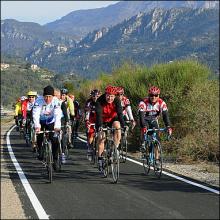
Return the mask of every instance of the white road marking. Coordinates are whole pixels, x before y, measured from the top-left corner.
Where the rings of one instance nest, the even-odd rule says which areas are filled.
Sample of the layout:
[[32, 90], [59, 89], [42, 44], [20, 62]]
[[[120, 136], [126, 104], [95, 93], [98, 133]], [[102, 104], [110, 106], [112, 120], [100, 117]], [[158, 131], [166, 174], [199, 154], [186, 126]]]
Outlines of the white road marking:
[[10, 143], [10, 134], [12, 130], [13, 130], [15, 126], [13, 126], [7, 133], [7, 146], [9, 154], [14, 165], [16, 169], [20, 179], [29, 198], [40, 220], [41, 219], [49, 219], [49, 215], [47, 215], [41, 204], [36, 196], [29, 183], [27, 179], [14, 154]]
[[[179, 180], [195, 186], [205, 189], [214, 193], [219, 194], [219, 191], [217, 190], [203, 185], [192, 181], [186, 179], [175, 175], [167, 172], [166, 171], [162, 171], [162, 173], [166, 175]], [[141, 166], [142, 166], [144, 165], [140, 162], [135, 160], [128, 157], [127, 156], [127, 160], [128, 160]], [[86, 141], [81, 138], [77, 137], [79, 140], [85, 143], [87, 143], [87, 141]]]

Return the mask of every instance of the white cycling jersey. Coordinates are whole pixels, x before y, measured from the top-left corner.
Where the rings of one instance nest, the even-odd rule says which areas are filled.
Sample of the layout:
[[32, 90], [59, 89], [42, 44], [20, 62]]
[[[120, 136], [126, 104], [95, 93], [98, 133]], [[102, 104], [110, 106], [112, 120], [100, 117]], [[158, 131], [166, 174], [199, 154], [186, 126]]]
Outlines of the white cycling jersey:
[[50, 104], [46, 104], [46, 103], [43, 96], [39, 96], [35, 102], [33, 109], [33, 119], [35, 128], [41, 128], [41, 124], [47, 125], [48, 124], [54, 123], [54, 128], [56, 128], [60, 129], [61, 127], [61, 118], [62, 114], [61, 107], [59, 100], [55, 97], [53, 98], [51, 103]]

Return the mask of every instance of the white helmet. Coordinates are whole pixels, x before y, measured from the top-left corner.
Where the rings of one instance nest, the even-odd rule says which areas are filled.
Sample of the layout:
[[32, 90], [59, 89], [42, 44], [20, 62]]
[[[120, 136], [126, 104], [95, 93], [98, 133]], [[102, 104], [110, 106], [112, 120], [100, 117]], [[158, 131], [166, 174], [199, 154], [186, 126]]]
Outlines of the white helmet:
[[23, 101], [27, 99], [27, 97], [25, 96], [21, 96], [21, 101]]

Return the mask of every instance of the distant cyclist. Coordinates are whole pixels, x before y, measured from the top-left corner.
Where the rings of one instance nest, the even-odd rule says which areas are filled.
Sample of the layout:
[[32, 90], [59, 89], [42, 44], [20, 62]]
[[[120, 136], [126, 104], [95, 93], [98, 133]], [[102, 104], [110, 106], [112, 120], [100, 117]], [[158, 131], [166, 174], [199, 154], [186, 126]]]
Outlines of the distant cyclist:
[[80, 105], [78, 101], [76, 99], [75, 101], [75, 96], [71, 94], [72, 95], [69, 95], [72, 100], [73, 104], [74, 104], [74, 108], [75, 114], [73, 118], [71, 118], [73, 127], [72, 128], [73, 137], [76, 138], [78, 135], [78, 131], [80, 123], [81, 117], [82, 119], [82, 114]]
[[23, 122], [22, 122], [25, 127], [26, 133], [26, 135], [29, 135], [31, 131], [31, 127], [30, 127], [32, 122], [33, 122], [32, 112], [35, 101], [37, 96], [37, 92], [35, 91], [29, 91], [27, 94], [28, 99], [26, 99], [26, 100], [22, 102], [22, 114]]
[[95, 133], [95, 126], [91, 126], [91, 124], [95, 124], [96, 120], [95, 106], [96, 102], [99, 97], [101, 93], [98, 89], [95, 89], [90, 92], [90, 98], [86, 101], [85, 106], [85, 122], [87, 130], [87, 145], [88, 147], [87, 152], [87, 156], [90, 157], [91, 157], [93, 150], [91, 147], [91, 145], [93, 141]]
[[[67, 112], [68, 114], [69, 120], [72, 120], [75, 116], [75, 107], [73, 103], [71, 98], [68, 95], [69, 91], [67, 90], [69, 89], [63, 88], [60, 90], [61, 94], [61, 99], [65, 104], [67, 108]], [[73, 148], [72, 140], [71, 139], [71, 135], [73, 131], [71, 131], [71, 127], [69, 127], [69, 135], [68, 146], [69, 148]], [[68, 126], [68, 123], [67, 124]]]
[[[54, 95], [58, 100], [58, 101], [60, 104], [62, 113], [61, 116], [61, 129], [64, 135], [65, 131], [66, 126], [68, 126], [69, 122], [69, 117], [67, 109], [67, 105], [66, 102], [61, 99], [61, 91], [59, 89], [55, 89], [54, 91]], [[66, 163], [66, 156], [64, 152], [66, 151], [64, 150], [65, 146], [64, 147], [63, 143], [71, 144], [71, 140], [66, 140], [65, 142], [61, 141], [62, 151], [61, 160], [63, 164]], [[63, 140], [63, 137], [62, 138]]]
[[127, 122], [131, 122], [132, 126], [132, 128], [134, 128], [136, 124], [135, 120], [134, 119], [131, 107], [130, 101], [124, 94], [124, 88], [122, 87], [118, 87], [118, 93], [117, 93], [120, 100], [121, 100], [121, 104], [123, 109], [124, 121]]
[[[43, 89], [43, 97], [41, 96], [36, 99], [33, 110], [33, 117], [35, 129], [36, 133], [37, 133], [45, 129], [46, 130], [52, 131], [59, 132], [61, 128], [61, 117], [62, 113], [61, 109], [60, 104], [57, 99], [58, 98], [54, 98], [54, 88], [49, 85]], [[58, 138], [52, 133], [50, 133], [49, 136], [50, 139], [52, 144], [53, 164], [54, 170], [57, 170], [57, 166], [58, 166], [57, 162], [58, 150]], [[39, 154], [38, 159], [42, 160], [43, 159], [42, 150], [43, 134], [38, 134], [37, 137], [37, 145], [39, 150]]]
[[[140, 101], [138, 109], [139, 113], [140, 122], [141, 130], [141, 139], [143, 143], [143, 134], [149, 129], [155, 128], [159, 128], [158, 120], [160, 116], [161, 115], [162, 115], [164, 123], [167, 128], [169, 135], [173, 134], [172, 133], [171, 123], [169, 118], [167, 104], [160, 98], [159, 97], [160, 93], [160, 89], [156, 86], [152, 86], [148, 91], [148, 97], [145, 98], [141, 101]], [[157, 152], [156, 154], [156, 160], [157, 158]]]
[[19, 127], [22, 127], [22, 119], [23, 121], [22, 114], [22, 102], [23, 102], [28, 99], [27, 98], [26, 96], [21, 96], [21, 97], [17, 99], [17, 101], [15, 105], [15, 110], [14, 117], [16, 126], [17, 124], [16, 130], [19, 131]]
[[102, 130], [103, 127], [111, 127], [116, 129], [114, 133], [114, 137], [113, 137], [116, 149], [119, 146], [121, 138], [121, 132], [120, 127], [124, 128], [123, 110], [122, 109], [121, 102], [117, 96], [116, 98], [117, 92], [118, 92], [117, 87], [109, 85], [105, 89], [105, 94], [101, 95], [97, 100], [95, 109], [96, 111], [96, 129], [98, 132], [98, 158], [99, 170], [102, 171], [103, 160], [102, 155], [104, 148], [105, 137], [105, 133]]

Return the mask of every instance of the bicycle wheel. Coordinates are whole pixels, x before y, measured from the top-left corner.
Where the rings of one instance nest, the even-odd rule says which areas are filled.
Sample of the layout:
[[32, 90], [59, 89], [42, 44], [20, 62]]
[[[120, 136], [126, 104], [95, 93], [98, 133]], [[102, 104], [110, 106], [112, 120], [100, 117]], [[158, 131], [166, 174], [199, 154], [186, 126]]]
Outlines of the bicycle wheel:
[[109, 161], [107, 152], [105, 150], [102, 154], [103, 160], [103, 168], [102, 166], [103, 170], [103, 173], [104, 177], [107, 177], [109, 172], [109, 162], [107, 161]]
[[62, 147], [64, 155], [65, 153], [66, 159], [67, 159], [69, 155], [68, 142], [68, 135], [69, 134], [65, 133], [64, 134], [61, 141], [62, 143]]
[[47, 151], [46, 158], [47, 167], [48, 175], [49, 182], [52, 183], [52, 177], [53, 169], [52, 165], [53, 161], [52, 152], [52, 145], [50, 141], [48, 141], [46, 147], [47, 150], [45, 151]]
[[98, 159], [97, 158], [97, 149], [96, 140], [95, 137], [92, 143], [92, 148], [93, 146], [92, 151], [93, 149], [92, 155], [92, 159], [91, 163], [94, 164], [96, 164]]
[[148, 143], [147, 145], [145, 141], [145, 150], [146, 148], [145, 152], [142, 152], [142, 156], [143, 164], [144, 172], [147, 176], [150, 170], [150, 165], [149, 152], [149, 148]]
[[127, 140], [126, 136], [123, 135], [121, 140], [120, 147], [120, 153], [119, 151], [120, 155], [120, 160], [121, 162], [125, 163], [127, 158]]
[[[157, 139], [154, 143], [154, 160], [153, 162], [154, 172], [157, 177], [160, 178], [162, 173], [162, 150], [160, 142]], [[159, 153], [158, 158], [160, 158], [156, 160], [155, 154], [156, 148], [158, 151], [158, 155]]]
[[111, 153], [111, 159], [110, 157], [111, 164], [112, 178], [114, 183], [118, 183], [117, 182], [119, 178], [119, 153], [118, 149], [117, 149], [114, 147]]

